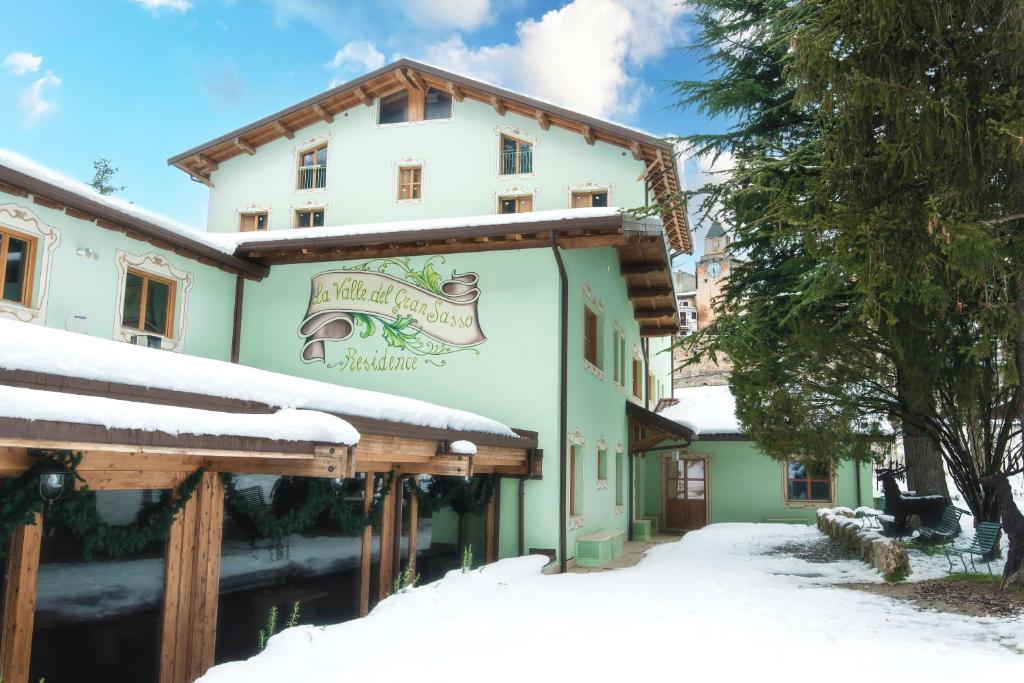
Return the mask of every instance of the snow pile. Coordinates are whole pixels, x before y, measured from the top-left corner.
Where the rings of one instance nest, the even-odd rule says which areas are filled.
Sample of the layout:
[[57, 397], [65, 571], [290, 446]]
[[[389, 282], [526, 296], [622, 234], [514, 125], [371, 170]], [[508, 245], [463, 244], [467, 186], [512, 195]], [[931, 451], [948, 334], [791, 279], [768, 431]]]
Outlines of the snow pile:
[[[1015, 648], [1024, 641], [1024, 621], [983, 619], [919, 610], [906, 603], [833, 585], [843, 581], [880, 582], [878, 575], [857, 560], [814, 565], [791, 555], [770, 553], [783, 544], [819, 542], [824, 537], [812, 527], [768, 524], [719, 524], [686, 535], [681, 541], [656, 547], [635, 567], [616, 571], [542, 576], [543, 557], [510, 559], [467, 574], [452, 573], [439, 582], [405, 591], [383, 601], [367, 618], [327, 627], [298, 626], [272, 638], [266, 651], [250, 660], [214, 667], [200, 680], [204, 683], [276, 683], [283, 680], [323, 683], [356, 680], [396, 680], [409, 675], [408, 663], [414, 663], [416, 680], [449, 681], [465, 672], [486, 671], [488, 680], [519, 682], [538, 677], [553, 680], [667, 680], [685, 670], [687, 678], [715, 680], [792, 681], [794, 670], [825, 672], [832, 683], [862, 682], [865, 658], [895, 680], [952, 680], [976, 678], [979, 670], [996, 679], [1016, 677], [1022, 662]], [[494, 666], [495, 656], [512, 657], [510, 666]]]
[[458, 440], [450, 443], [450, 449], [451, 453], [459, 455], [475, 455], [477, 452], [477, 448], [475, 444], [466, 440]]
[[29, 371], [257, 402], [283, 408], [295, 408], [444, 429], [517, 437], [511, 428], [492, 419], [414, 399], [294, 377], [230, 363], [160, 350], [9, 320], [0, 320], [0, 368]]
[[452, 217], [318, 227], [288, 230], [272, 230], [256, 232], [233, 232], [210, 233], [207, 237], [220, 243], [222, 250], [232, 254], [238, 245], [256, 245], [263, 242], [298, 241], [323, 238], [392, 233], [430, 231], [458, 228], [481, 227], [593, 218], [617, 217], [623, 210], [616, 207], [602, 207], [539, 211], [511, 214], [489, 214], [472, 216]]
[[229, 255], [234, 253], [234, 248], [226, 248], [223, 243], [212, 239], [206, 232], [200, 231], [161, 214], [146, 209], [116, 197], [101, 195], [88, 185], [37, 163], [12, 151], [0, 148], [0, 166], [27, 175], [85, 199], [94, 202], [138, 220], [152, 224]]
[[659, 414], [694, 431], [695, 435], [710, 434], [743, 434], [736, 416], [735, 400], [728, 386], [702, 386], [676, 389], [674, 395], [679, 402], [662, 410]]
[[308, 441], [323, 443], [354, 445], [359, 442], [359, 434], [351, 424], [335, 416], [308, 410], [284, 409], [272, 414], [239, 414], [127, 401], [107, 398], [37, 390], [0, 385], [0, 416], [35, 421], [39, 420], [103, 426], [108, 429], [131, 429], [175, 435], [183, 434], [261, 438], [285, 441]]

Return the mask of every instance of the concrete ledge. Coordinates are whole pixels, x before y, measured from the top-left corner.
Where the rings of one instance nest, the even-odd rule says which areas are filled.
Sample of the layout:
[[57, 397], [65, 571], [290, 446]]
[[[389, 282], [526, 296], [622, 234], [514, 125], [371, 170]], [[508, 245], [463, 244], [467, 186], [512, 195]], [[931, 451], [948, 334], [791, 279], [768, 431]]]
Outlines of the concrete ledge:
[[625, 533], [617, 530], [603, 530], [576, 538], [575, 566], [584, 567], [600, 567], [622, 555], [625, 539]]
[[909, 576], [911, 572], [909, 557], [905, 546], [901, 541], [883, 536], [875, 531], [862, 529], [860, 521], [854, 518], [855, 512], [848, 508], [821, 508], [817, 514], [817, 525], [820, 530], [831, 538], [839, 547], [854, 553], [881, 573], [888, 579], [893, 580]]

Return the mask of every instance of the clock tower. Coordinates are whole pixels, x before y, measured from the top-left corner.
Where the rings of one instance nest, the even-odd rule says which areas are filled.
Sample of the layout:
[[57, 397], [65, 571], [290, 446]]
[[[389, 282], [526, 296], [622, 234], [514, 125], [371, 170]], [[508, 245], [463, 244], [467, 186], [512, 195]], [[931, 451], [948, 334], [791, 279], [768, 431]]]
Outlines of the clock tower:
[[697, 324], [698, 330], [714, 322], [715, 316], [712, 304], [721, 294], [723, 284], [729, 276], [735, 264], [730, 255], [729, 244], [729, 236], [718, 222], [714, 222], [704, 237], [704, 253], [696, 265], [696, 278], [697, 282], [696, 293]]

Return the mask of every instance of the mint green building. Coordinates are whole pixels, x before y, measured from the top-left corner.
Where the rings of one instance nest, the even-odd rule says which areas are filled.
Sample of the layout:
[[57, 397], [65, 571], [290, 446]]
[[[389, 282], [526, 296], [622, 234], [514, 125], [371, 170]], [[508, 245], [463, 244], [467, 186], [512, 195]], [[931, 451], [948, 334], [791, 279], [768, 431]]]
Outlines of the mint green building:
[[[734, 434], [716, 440], [701, 434], [672, 403], [670, 340], [680, 327], [671, 274], [672, 257], [693, 250], [684, 208], [673, 202], [634, 215], [679, 191], [671, 144], [639, 131], [586, 116], [410, 60], [401, 60], [175, 156], [169, 162], [209, 188], [208, 225], [200, 232], [114, 198], [103, 197], [14, 155], [0, 155], [1, 317], [215, 359], [343, 386], [375, 390], [470, 411], [535, 435], [538, 466], [531, 476], [500, 476], [492, 535], [495, 557], [546, 551], [559, 563], [600, 564], [613, 556], [627, 535], [656, 528], [687, 529], [718, 521], [809, 521], [816, 504], [855, 504], [853, 469], [795, 479]], [[459, 535], [454, 514], [436, 514], [432, 541], [454, 543]], [[467, 520], [461, 533], [482, 552], [485, 520]], [[799, 479], [809, 488], [802, 505], [788, 500]], [[685, 504], [665, 492], [675, 485]]]

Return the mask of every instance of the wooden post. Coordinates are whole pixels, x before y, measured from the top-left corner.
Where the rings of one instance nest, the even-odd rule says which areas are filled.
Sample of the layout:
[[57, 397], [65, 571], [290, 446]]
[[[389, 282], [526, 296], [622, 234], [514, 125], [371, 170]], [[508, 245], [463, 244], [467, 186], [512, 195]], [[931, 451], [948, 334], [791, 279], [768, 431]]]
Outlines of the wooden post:
[[394, 531], [395, 524], [394, 520], [395, 504], [394, 500], [397, 487], [397, 473], [391, 476], [391, 482], [382, 501], [382, 511], [379, 537], [378, 572], [378, 598], [382, 600], [390, 595], [394, 578], [393, 573]]
[[[359, 607], [358, 615], [362, 617], [367, 615], [369, 611], [370, 578], [372, 557], [372, 525], [367, 524], [363, 530], [361, 548]], [[375, 475], [369, 472], [365, 472], [363, 510], [364, 514], [368, 515], [372, 507], [375, 490]]]
[[28, 683], [36, 597], [36, 588], [39, 566], [39, 556], [42, 533], [42, 516], [37, 512], [34, 524], [20, 526], [11, 537], [5, 579], [2, 631], [0, 639], [0, 659], [2, 663], [2, 681], [9, 683]]
[[410, 576], [415, 577], [416, 572], [417, 535], [418, 517], [418, 498], [416, 493], [418, 485], [415, 476], [411, 481], [409, 505], [408, 559], [408, 565]]
[[486, 510], [485, 539], [485, 563], [492, 563], [495, 559], [495, 551], [496, 505], [496, 495], [492, 494], [488, 502]]
[[224, 486], [218, 473], [205, 472], [192, 497], [175, 518], [169, 533], [166, 552], [159, 678], [160, 683], [186, 683], [199, 677], [213, 665], [215, 651], [224, 501]]

